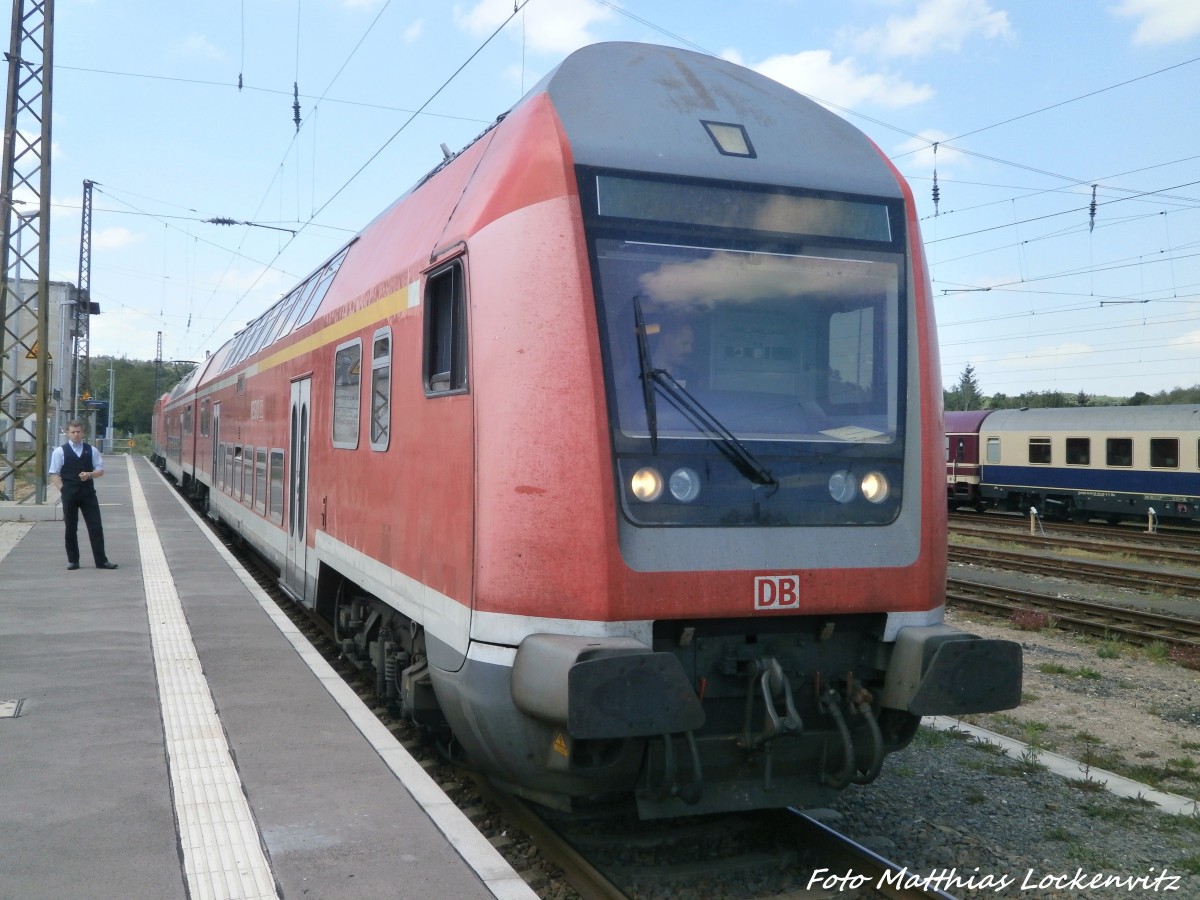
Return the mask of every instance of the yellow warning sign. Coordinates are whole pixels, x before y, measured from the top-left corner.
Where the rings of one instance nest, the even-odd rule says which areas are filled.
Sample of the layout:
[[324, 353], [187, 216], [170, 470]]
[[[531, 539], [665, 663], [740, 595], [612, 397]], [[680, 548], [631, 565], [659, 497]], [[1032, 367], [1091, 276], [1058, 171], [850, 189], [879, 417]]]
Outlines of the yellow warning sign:
[[569, 751], [563, 734], [559, 732], [556, 736], [553, 747], [556, 752], [565, 757], [569, 756]]
[[[39, 342], [35, 341], [26, 354], [25, 359], [35, 360], [38, 359], [39, 353]], [[52, 355], [48, 354], [47, 359], [52, 359]]]

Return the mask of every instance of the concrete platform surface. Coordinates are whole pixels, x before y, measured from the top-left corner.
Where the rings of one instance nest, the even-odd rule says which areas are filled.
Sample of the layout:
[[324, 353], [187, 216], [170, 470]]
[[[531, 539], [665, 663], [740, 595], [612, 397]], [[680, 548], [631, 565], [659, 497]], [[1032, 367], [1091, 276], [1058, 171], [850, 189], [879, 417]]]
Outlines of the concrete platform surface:
[[109, 559], [121, 566], [113, 572], [93, 569], [83, 533], [84, 566], [67, 572], [61, 522], [0, 520], [0, 900], [79, 898], [401, 898], [531, 898], [535, 895], [311, 647], [146, 460], [117, 458], [98, 485]]

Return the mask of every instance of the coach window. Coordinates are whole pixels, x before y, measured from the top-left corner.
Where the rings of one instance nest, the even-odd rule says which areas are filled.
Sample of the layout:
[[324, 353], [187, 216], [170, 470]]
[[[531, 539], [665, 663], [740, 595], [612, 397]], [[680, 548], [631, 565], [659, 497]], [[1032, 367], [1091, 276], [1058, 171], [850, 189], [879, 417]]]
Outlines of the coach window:
[[376, 331], [372, 343], [372, 359], [370, 429], [370, 445], [372, 449], [381, 451], [388, 449], [390, 430], [391, 354], [390, 328], [383, 328]]
[[1150, 464], [1152, 468], [1178, 468], [1179, 463], [1178, 440], [1174, 438], [1150, 438]]
[[1030, 464], [1041, 465], [1050, 465], [1052, 462], [1051, 439], [1048, 437], [1032, 437], [1029, 439], [1028, 452], [1028, 460]]
[[461, 261], [457, 260], [430, 275], [427, 280], [425, 295], [425, 391], [430, 395], [465, 391], [467, 387], [464, 272]]
[[362, 342], [360, 338], [337, 347], [334, 359], [333, 418], [332, 442], [335, 448], [356, 449], [358, 445], [360, 421]]
[[201, 404], [200, 421], [200, 433], [202, 437], [209, 437], [211, 418], [211, 401], [208, 399], [204, 399]]
[[230, 486], [230, 492], [234, 499], [241, 499], [243, 468], [242, 447], [233, 447], [233, 453], [232, 476]]
[[277, 524], [282, 524], [283, 518], [284, 474], [284, 455], [283, 450], [275, 449], [270, 452], [269, 473], [270, 486], [269, 503], [269, 516]]
[[990, 464], [998, 464], [1001, 458], [1000, 447], [1000, 439], [997, 437], [990, 437], [987, 439], [986, 452], [986, 461]]
[[267, 479], [267, 452], [265, 448], [256, 450], [255, 465], [255, 509], [261, 515], [266, 515]]
[[1072, 466], [1090, 466], [1090, 438], [1066, 438], [1066, 464]]
[[1133, 443], [1131, 438], [1107, 438], [1106, 443], [1106, 461], [1108, 466], [1115, 467], [1131, 467], [1133, 463]]
[[233, 467], [234, 449], [232, 445], [226, 445], [224, 452], [223, 479], [222, 486], [228, 493], [233, 494]]
[[244, 458], [243, 480], [242, 487], [242, 500], [245, 505], [251, 506], [253, 502], [254, 480], [254, 449], [248, 446], [245, 451]]

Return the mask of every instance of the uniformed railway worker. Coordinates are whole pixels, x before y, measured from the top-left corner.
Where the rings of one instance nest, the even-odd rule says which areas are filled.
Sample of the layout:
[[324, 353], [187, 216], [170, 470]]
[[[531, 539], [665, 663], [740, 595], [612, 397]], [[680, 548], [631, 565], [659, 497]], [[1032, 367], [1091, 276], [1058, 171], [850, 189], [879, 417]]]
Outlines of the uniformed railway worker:
[[67, 426], [68, 443], [54, 449], [49, 468], [50, 480], [60, 489], [65, 531], [65, 545], [69, 570], [78, 569], [80, 554], [77, 535], [78, 517], [81, 512], [86, 525], [96, 567], [100, 569], [117, 569], [117, 564], [108, 561], [105, 550], [102, 521], [94, 481], [104, 475], [103, 460], [100, 452], [83, 440], [83, 423], [73, 419]]

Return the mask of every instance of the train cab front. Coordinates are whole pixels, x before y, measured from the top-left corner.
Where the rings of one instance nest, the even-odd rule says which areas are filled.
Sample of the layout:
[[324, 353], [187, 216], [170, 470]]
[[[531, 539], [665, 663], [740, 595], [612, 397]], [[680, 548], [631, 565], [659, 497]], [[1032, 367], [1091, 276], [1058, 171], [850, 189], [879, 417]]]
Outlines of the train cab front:
[[[914, 296], [922, 262], [910, 253], [903, 200], [582, 170], [580, 180], [597, 305], [612, 443], [619, 552], [628, 573], [617, 618], [650, 620], [641, 649], [597, 650], [597, 658], [641, 653], [645, 666], [578, 660], [541, 670], [560, 674], [565, 686], [589, 663], [611, 690], [592, 694], [606, 714], [572, 736], [583, 746], [618, 735], [621, 715], [640, 723], [625, 735], [643, 742], [636, 794], [642, 816], [828, 802], [848, 784], [873, 780], [887, 754], [907, 745], [924, 714], [1002, 709], [1020, 702], [1020, 649], [1014, 643], [985, 641], [943, 626], [944, 549], [934, 535], [945, 503], [925, 482], [922, 466], [934, 436], [923, 394], [918, 330], [931, 328]], [[567, 686], [558, 693], [557, 720], [569, 724], [584, 695]], [[549, 717], [553, 704], [538, 699], [538, 714]]]

